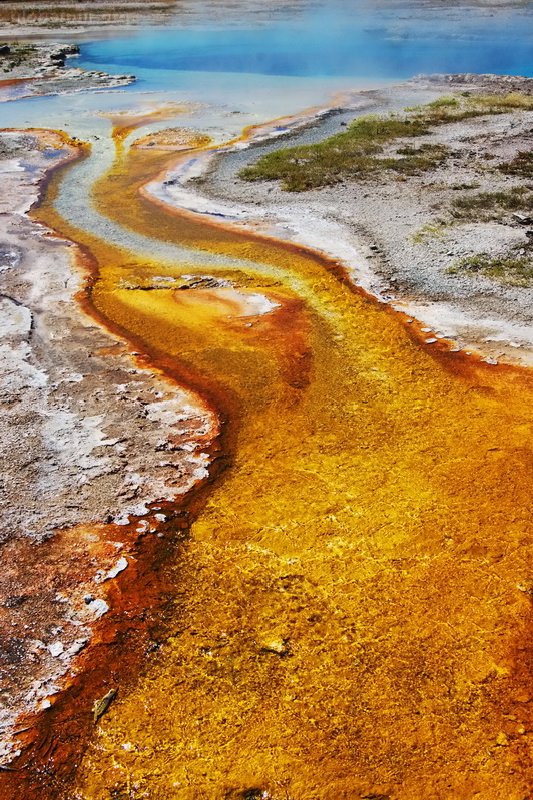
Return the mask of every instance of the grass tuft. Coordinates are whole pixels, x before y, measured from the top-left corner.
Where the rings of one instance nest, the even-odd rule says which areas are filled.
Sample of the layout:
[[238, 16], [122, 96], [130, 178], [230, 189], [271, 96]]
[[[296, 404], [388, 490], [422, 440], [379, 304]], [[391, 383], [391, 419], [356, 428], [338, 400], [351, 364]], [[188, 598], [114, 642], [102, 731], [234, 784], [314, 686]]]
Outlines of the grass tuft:
[[524, 151], [518, 153], [512, 161], [500, 165], [499, 169], [506, 174], [515, 175], [528, 178], [533, 178], [533, 151]]
[[533, 191], [525, 187], [514, 187], [510, 189], [494, 192], [482, 192], [472, 195], [465, 195], [455, 198], [451, 205], [451, 214], [456, 220], [471, 221], [483, 221], [500, 220], [509, 212], [519, 211], [529, 215], [533, 210]]
[[472, 104], [480, 110], [487, 109], [491, 112], [499, 110], [529, 110], [533, 109], [533, 96], [522, 94], [518, 92], [513, 92], [505, 95], [480, 95], [469, 98]]
[[446, 223], [443, 221], [437, 221], [433, 223], [427, 223], [410, 236], [413, 244], [421, 244], [427, 242], [428, 240], [437, 238], [442, 239], [446, 231]]
[[505, 257], [492, 257], [485, 253], [482, 253], [462, 258], [447, 270], [449, 274], [467, 273], [472, 274], [480, 274], [497, 279], [503, 283], [514, 286], [527, 287], [533, 285], [533, 260], [527, 256], [515, 257], [511, 256]]
[[244, 168], [238, 175], [246, 181], [281, 180], [283, 190], [300, 191], [335, 184], [346, 179], [359, 179], [388, 171], [406, 175], [415, 174], [435, 168], [445, 161], [448, 151], [444, 145], [403, 146], [395, 155], [382, 156], [385, 146], [397, 140], [414, 138], [431, 133], [435, 126], [489, 114], [507, 113], [515, 109], [533, 109], [533, 97], [512, 93], [507, 95], [445, 96], [427, 105], [410, 109], [406, 116], [365, 116], [353, 121], [347, 130], [315, 144], [284, 148], [262, 156], [257, 162]]
[[245, 168], [240, 173], [240, 177], [249, 181], [281, 179], [283, 188], [289, 191], [299, 191], [336, 183], [346, 178], [362, 177], [384, 170], [394, 170], [398, 172], [411, 174], [435, 166], [443, 161], [446, 155], [446, 147], [439, 145], [425, 145], [419, 148], [403, 148], [396, 157], [380, 158], [384, 145], [402, 138], [422, 136], [430, 132], [426, 123], [423, 119], [406, 119], [395, 117], [366, 116], [353, 121], [347, 131], [337, 134], [322, 142], [278, 150], [264, 156], [255, 164]]

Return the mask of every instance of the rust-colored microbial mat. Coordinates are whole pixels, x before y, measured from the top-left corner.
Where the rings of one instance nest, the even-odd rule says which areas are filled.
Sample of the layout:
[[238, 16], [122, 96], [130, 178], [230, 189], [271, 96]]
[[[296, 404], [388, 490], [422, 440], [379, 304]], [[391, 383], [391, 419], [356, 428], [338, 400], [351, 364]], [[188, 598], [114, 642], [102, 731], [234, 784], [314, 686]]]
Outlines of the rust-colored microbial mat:
[[[528, 533], [532, 479], [531, 443], [532, 381], [528, 371], [491, 366], [421, 344], [396, 315], [352, 289], [340, 270], [310, 253], [175, 215], [139, 196], [138, 187], [164, 167], [169, 154], [130, 151], [94, 189], [97, 209], [139, 232], [249, 261], [249, 269], [148, 262], [70, 227], [52, 210], [53, 189], [39, 214], [48, 224], [87, 247], [99, 266], [87, 300], [109, 325], [142, 345], [156, 364], [167, 365], [220, 406], [226, 420], [226, 439], [232, 460], [169, 567], [176, 592], [166, 640], [146, 661], [136, 684], [120, 687], [119, 696], [97, 726], [68, 797], [83, 800], [118, 798], [333, 800], [376, 798], [395, 800], [526, 800], [532, 797], [531, 576], [531, 539]], [[278, 305], [269, 314], [243, 316], [236, 301], [215, 287], [145, 289], [154, 276], [178, 278], [187, 273], [230, 279], [242, 295], [262, 294]]]

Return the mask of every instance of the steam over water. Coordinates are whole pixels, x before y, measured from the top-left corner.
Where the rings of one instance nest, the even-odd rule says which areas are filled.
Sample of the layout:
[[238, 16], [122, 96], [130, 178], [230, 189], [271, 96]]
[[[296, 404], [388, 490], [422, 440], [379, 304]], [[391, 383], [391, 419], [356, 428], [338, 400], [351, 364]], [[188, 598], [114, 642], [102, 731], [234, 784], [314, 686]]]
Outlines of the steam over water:
[[238, 24], [225, 18], [222, 7], [218, 14], [177, 21], [175, 29], [147, 30], [133, 37], [86, 43], [82, 49], [82, 64], [106, 66], [122, 71], [148, 70], [217, 72], [291, 76], [347, 76], [377, 78], [408, 77], [421, 72], [467, 72], [533, 75], [533, 8], [529, 2], [514, 6], [483, 4], [445, 4], [390, 2], [369, 6], [359, 0], [299, 8], [291, 15], [285, 8], [280, 18], [274, 4], [270, 19], [257, 18], [249, 14]]

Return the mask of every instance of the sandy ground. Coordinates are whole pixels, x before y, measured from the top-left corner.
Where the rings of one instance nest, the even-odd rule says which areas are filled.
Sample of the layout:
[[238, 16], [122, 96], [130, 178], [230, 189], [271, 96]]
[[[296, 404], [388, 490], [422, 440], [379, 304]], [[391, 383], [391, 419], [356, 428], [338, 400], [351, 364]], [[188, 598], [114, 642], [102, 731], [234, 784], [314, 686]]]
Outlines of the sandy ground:
[[[524, 185], [524, 180], [498, 172], [498, 165], [512, 159], [518, 152], [530, 149], [531, 112], [516, 113], [478, 118], [442, 126], [429, 136], [417, 139], [417, 143], [446, 144], [452, 151], [444, 166], [418, 176], [401, 177], [387, 175], [297, 194], [282, 191], [277, 182], [246, 183], [237, 176], [240, 169], [281, 144], [265, 142], [262, 130], [248, 148], [239, 145], [216, 155], [206, 154], [202, 163], [182, 164], [166, 178], [166, 184], [151, 184], [149, 190], [161, 200], [199, 214], [311, 246], [344, 262], [357, 283], [376, 296], [422, 322], [428, 338], [449, 338], [451, 347], [478, 351], [485, 359], [533, 364], [533, 330], [531, 312], [531, 288], [507, 285], [480, 275], [452, 275], [447, 272], [461, 257], [483, 252], [492, 256], [515, 254], [528, 248], [527, 226], [518, 223], [510, 212], [497, 222], [449, 223], [436, 233], [419, 236], [420, 232], [446, 214], [451, 201], [470, 185], [472, 194]], [[336, 114], [288, 139], [288, 144], [317, 140], [339, 129], [355, 116], [365, 113], [382, 113], [466, 88], [476, 91], [531, 91], [532, 81], [481, 76], [443, 77], [435, 79], [424, 78], [380, 92], [362, 93], [360, 110]]]
[[0, 427], [3, 455], [0, 543], [4, 566], [0, 590], [0, 670], [2, 689], [0, 696], [0, 755], [7, 755], [11, 746], [10, 732], [19, 713], [44, 702], [45, 709], [59, 689], [59, 679], [70, 670], [72, 658], [89, 643], [93, 623], [108, 610], [108, 588], [118, 574], [131, 565], [127, 555], [139, 537], [156, 533], [166, 517], [153, 503], [181, 495], [207, 475], [209, 448], [217, 430], [217, 420], [196, 395], [179, 389], [160, 376], [135, 364], [129, 346], [109, 335], [82, 313], [74, 297], [84, 284], [84, 275], [74, 264], [75, 249], [30, 220], [26, 213], [38, 195], [40, 183], [52, 165], [75, 155], [77, 149], [49, 132], [0, 132], [0, 170], [3, 189], [0, 207], [0, 401], [2, 405]]

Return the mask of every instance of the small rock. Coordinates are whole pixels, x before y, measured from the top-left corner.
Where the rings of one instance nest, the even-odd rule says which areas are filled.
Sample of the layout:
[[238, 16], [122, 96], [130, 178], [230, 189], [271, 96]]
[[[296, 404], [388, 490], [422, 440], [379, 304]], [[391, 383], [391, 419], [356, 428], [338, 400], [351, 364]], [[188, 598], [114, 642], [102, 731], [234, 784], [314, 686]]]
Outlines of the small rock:
[[48, 646], [48, 650], [53, 657], [58, 657], [63, 653], [64, 649], [64, 645], [60, 641], [55, 642]]
[[121, 557], [116, 563], [114, 567], [106, 573], [105, 580], [114, 578], [121, 572], [128, 567], [129, 563], [125, 557]]
[[98, 598], [99, 599], [94, 599], [88, 604], [88, 608], [92, 611], [96, 619], [100, 618], [102, 616], [109, 610], [109, 607], [105, 600]]
[[117, 689], [111, 689], [100, 699], [96, 701], [93, 706], [93, 714], [94, 722], [97, 722], [100, 717], [105, 713], [111, 703], [115, 698], [117, 694]]
[[62, 655], [62, 659], [67, 660], [69, 658], [74, 656], [82, 650], [86, 646], [88, 642], [88, 638], [83, 638], [74, 641], [68, 648], [68, 649], [64, 651]]
[[286, 656], [291, 652], [287, 641], [288, 640], [276, 637], [263, 639], [259, 642], [262, 652], [272, 653], [279, 656]]
[[434, 337], [433, 337], [425, 340], [425, 343], [430, 344], [436, 343], [438, 340]]

